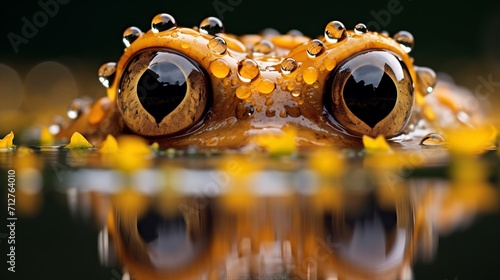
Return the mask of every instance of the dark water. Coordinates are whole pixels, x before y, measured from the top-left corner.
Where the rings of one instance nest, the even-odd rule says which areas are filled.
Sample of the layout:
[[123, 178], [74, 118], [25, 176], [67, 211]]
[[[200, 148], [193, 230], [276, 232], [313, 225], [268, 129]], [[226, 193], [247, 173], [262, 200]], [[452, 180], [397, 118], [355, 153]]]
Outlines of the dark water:
[[[392, 272], [401, 270], [400, 263], [412, 269], [414, 279], [496, 279], [500, 277], [500, 216], [496, 210], [453, 210], [438, 203], [422, 204], [426, 197], [436, 202], [445, 193], [456, 188], [448, 179], [446, 164], [416, 169], [396, 187], [390, 187], [368, 170], [359, 168], [359, 156], [350, 160], [347, 171], [341, 176], [324, 175], [307, 165], [306, 159], [302, 157], [266, 159], [267, 169], [256, 170], [241, 178], [227, 169], [219, 168], [225, 157], [217, 155], [189, 156], [169, 158], [164, 155], [157, 156], [153, 167], [142, 174], [140, 170], [124, 175], [113, 169], [87, 168], [80, 154], [80, 161], [75, 162], [67, 151], [38, 151], [35, 157], [43, 159], [41, 189], [25, 187], [28, 181], [35, 186], [37, 181], [25, 179], [36, 177], [22, 171], [14, 153], [2, 153], [2, 182], [8, 182], [8, 170], [16, 170], [15, 241], [15, 273], [7, 271], [8, 237], [10, 229], [0, 231], [1, 243], [2, 279], [123, 279], [123, 266], [138, 268], [135, 279], [148, 279], [138, 276], [152, 272], [160, 279], [337, 279], [328, 277], [366, 273], [366, 279], [393, 279]], [[421, 227], [440, 215], [440, 211], [459, 216], [448, 230], [437, 222], [429, 242], [422, 243]], [[494, 166], [486, 182], [492, 194], [499, 195]], [[469, 195], [478, 197], [474, 203], [489, 203], [481, 197], [478, 183], [478, 191], [472, 190]], [[243, 194], [230, 192], [245, 185], [250, 188]], [[496, 155], [486, 155], [483, 160], [496, 164]], [[454, 206], [468, 204], [462, 197], [456, 199]], [[2, 210], [2, 219], [6, 225], [10, 216]], [[390, 268], [388, 274], [379, 274], [382, 267]], [[10, 190], [2, 188], [3, 201]], [[235, 160], [235, 165], [248, 163]], [[180, 277], [187, 271], [194, 273]], [[450, 219], [441, 219], [445, 225]], [[101, 235], [105, 227], [108, 234]], [[85, 158], [93, 157], [91, 152]]]

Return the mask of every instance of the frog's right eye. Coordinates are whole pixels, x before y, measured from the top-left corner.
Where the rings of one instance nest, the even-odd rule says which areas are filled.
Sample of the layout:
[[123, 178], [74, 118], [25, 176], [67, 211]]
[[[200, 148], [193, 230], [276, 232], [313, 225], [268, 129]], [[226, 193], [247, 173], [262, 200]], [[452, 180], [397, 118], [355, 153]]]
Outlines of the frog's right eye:
[[121, 80], [117, 98], [118, 108], [127, 126], [135, 133], [146, 136], [156, 136], [171, 135], [187, 129], [196, 124], [203, 116], [206, 110], [210, 88], [209, 81], [204, 71], [195, 61], [178, 52], [165, 49], [148, 49], [132, 58], [126, 67]]

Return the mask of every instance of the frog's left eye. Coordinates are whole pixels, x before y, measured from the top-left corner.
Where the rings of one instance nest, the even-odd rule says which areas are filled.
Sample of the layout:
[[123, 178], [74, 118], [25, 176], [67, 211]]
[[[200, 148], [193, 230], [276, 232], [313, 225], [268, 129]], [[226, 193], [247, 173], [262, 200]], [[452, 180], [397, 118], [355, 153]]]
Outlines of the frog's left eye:
[[414, 101], [412, 79], [406, 66], [396, 55], [388, 51], [378, 50], [372, 50], [357, 55], [348, 59], [336, 67], [330, 76], [329, 81], [330, 86], [325, 93], [329, 111], [337, 123], [349, 133], [358, 136], [366, 135], [374, 137], [380, 135], [387, 137], [392, 137], [401, 133], [410, 118]]
[[161, 49], [148, 49], [132, 58], [125, 69], [121, 79], [119, 91], [117, 97], [118, 107], [127, 126], [136, 133], [147, 136], [154, 136], [171, 135], [187, 129], [196, 124], [202, 117], [206, 110], [209, 90], [209, 81], [203, 70], [195, 61], [180, 53], [171, 50]]

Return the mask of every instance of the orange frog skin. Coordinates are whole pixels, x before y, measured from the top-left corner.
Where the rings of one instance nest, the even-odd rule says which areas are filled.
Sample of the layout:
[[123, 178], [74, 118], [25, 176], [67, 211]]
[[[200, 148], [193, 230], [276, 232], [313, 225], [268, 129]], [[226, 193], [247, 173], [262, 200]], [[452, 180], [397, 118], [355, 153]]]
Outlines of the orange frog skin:
[[341, 22], [333, 21], [327, 24], [323, 36], [313, 39], [292, 32], [283, 35], [273, 30], [267, 30], [258, 35], [246, 35], [238, 37], [226, 33], [219, 19], [211, 17], [204, 19], [198, 27], [190, 28], [179, 27], [170, 14], [158, 14], [152, 21], [152, 29], [144, 33], [134, 26], [126, 29], [123, 37], [126, 48], [117, 63], [106, 63], [99, 70], [99, 78], [107, 88], [107, 95], [85, 108], [80, 108], [80, 114], [57, 135], [66, 139], [74, 132], [80, 132], [97, 146], [107, 135], [134, 134], [143, 136], [151, 142], [157, 142], [163, 147], [183, 148], [191, 146], [202, 148], [243, 148], [253, 144], [256, 136], [266, 134], [279, 134], [288, 129], [296, 133], [296, 143], [299, 148], [319, 146], [351, 147], [360, 145], [360, 136], [367, 135], [373, 137], [382, 135], [389, 139], [410, 132], [420, 119], [426, 118], [431, 122], [436, 119], [436, 109], [426, 101], [436, 82], [436, 75], [430, 68], [413, 66], [413, 58], [408, 55], [414, 43], [410, 32], [402, 31], [389, 38], [388, 34], [368, 31], [365, 25], [359, 24], [352, 30], [347, 30]]

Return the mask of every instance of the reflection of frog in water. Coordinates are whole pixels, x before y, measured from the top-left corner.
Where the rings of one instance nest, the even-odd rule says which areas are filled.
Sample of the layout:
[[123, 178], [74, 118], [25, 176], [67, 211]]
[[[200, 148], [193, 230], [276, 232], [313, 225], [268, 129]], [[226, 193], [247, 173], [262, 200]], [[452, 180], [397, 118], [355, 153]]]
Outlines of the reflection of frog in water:
[[144, 33], [136, 27], [127, 28], [123, 37], [126, 48], [118, 62], [104, 64], [99, 70], [99, 78], [107, 88], [107, 95], [88, 107], [78, 108], [80, 115], [58, 135], [66, 139], [77, 130], [95, 144], [100, 143], [107, 134], [119, 135], [129, 133], [141, 135], [166, 147], [182, 148], [187, 146], [225, 148], [239, 148], [250, 144], [256, 135], [282, 133], [286, 128], [297, 132], [296, 142], [299, 147], [330, 145], [341, 147], [358, 145], [358, 137], [365, 135], [374, 137], [380, 135], [390, 138], [409, 133], [417, 126], [419, 120], [425, 119], [430, 123], [443, 123], [443, 117], [457, 123], [459, 112], [468, 116], [467, 121], [473, 121], [456, 96], [434, 90], [437, 76], [431, 69], [413, 66], [413, 58], [408, 55], [414, 44], [411, 33], [401, 31], [390, 38], [386, 33], [369, 32], [363, 24], [359, 24], [352, 30], [348, 30], [338, 21], [330, 22], [319, 39], [310, 39], [297, 32], [281, 35], [273, 30], [267, 30], [259, 35], [246, 35], [238, 37], [225, 33], [222, 23], [217, 18], [207, 18], [195, 29], [178, 27], [174, 18], [167, 14], [159, 14], [152, 20], [152, 29]]

